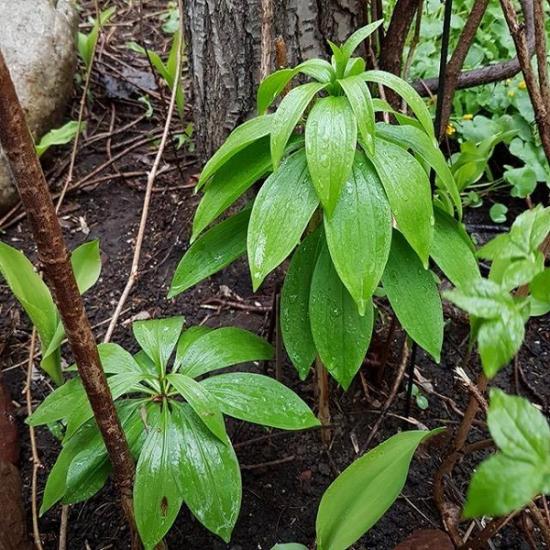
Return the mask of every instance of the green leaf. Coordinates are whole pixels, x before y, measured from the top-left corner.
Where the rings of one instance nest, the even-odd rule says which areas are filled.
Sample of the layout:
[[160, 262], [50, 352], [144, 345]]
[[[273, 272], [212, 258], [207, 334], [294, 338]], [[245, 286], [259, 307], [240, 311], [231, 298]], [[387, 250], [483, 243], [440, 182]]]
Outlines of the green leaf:
[[312, 182], [323, 207], [330, 215], [334, 210], [344, 185], [350, 174], [356, 150], [357, 136], [357, 122], [348, 100], [344, 97], [329, 96], [318, 100], [312, 109], [307, 119], [305, 133], [305, 142], [308, 167]]
[[364, 72], [366, 67], [366, 63], [364, 59], [359, 57], [355, 57], [357, 58], [352, 58], [348, 60], [344, 74], [344, 78], [356, 76]]
[[481, 278], [477, 261], [472, 248], [472, 243], [463, 226], [452, 217], [438, 208], [434, 208], [435, 220], [434, 234], [430, 254], [447, 278], [457, 287], [463, 287], [468, 285], [470, 281]]
[[190, 405], [200, 419], [211, 432], [223, 442], [227, 444], [228, 440], [224, 420], [216, 397], [203, 386], [188, 376], [177, 373], [167, 374], [166, 379], [175, 389]]
[[462, 215], [462, 203], [455, 180], [440, 149], [434, 145], [433, 141], [421, 130], [411, 125], [392, 125], [384, 123], [377, 123], [376, 130], [378, 136], [397, 145], [412, 149], [421, 159], [435, 170], [443, 189], [447, 191], [452, 199], [455, 208], [460, 218]]
[[186, 405], [175, 404], [173, 412], [174, 421], [177, 426], [180, 446], [183, 450], [178, 471], [178, 486], [186, 504], [197, 519], [208, 529], [219, 536], [228, 544], [239, 513], [242, 495], [241, 477], [238, 461], [232, 446], [224, 444], [211, 435], [193, 411]]
[[424, 269], [417, 256], [399, 232], [394, 229], [390, 254], [382, 280], [390, 303], [399, 321], [409, 336], [439, 363], [443, 337], [444, 321], [441, 301], [436, 283], [431, 271]]
[[360, 76], [356, 75], [347, 77], [338, 81], [345, 93], [354, 113], [359, 133], [370, 153], [374, 155], [374, 145], [375, 123], [374, 111], [371, 94], [364, 80]]
[[[78, 121], [71, 121], [58, 128], [52, 129], [45, 134], [35, 146], [37, 155], [40, 158], [51, 146], [62, 145], [66, 144], [72, 141], [79, 132], [79, 125]], [[80, 131], [84, 130], [86, 125], [83, 121]]]
[[246, 252], [246, 236], [251, 210], [247, 208], [228, 218], [210, 229], [192, 244], [178, 264], [171, 283], [168, 298], [174, 297], [227, 266]]
[[283, 544], [277, 544], [273, 546], [271, 550], [307, 550], [309, 549], [305, 546], [301, 544], [295, 543], [285, 543]]
[[97, 346], [101, 361], [101, 364], [105, 373], [108, 374], [134, 373], [143, 372], [150, 375], [149, 371], [143, 369], [137, 362], [132, 355], [119, 345], [114, 343], [102, 343]]
[[142, 542], [147, 550], [152, 549], [164, 536], [168, 532], [176, 518], [183, 500], [180, 485], [181, 465], [185, 451], [180, 444], [179, 421], [170, 412], [165, 401], [159, 414], [149, 414], [147, 419], [148, 427], [148, 435], [141, 452], [137, 463], [133, 494], [136, 523]]
[[182, 332], [177, 345], [175, 362], [174, 360], [173, 372], [177, 371], [182, 362], [189, 347], [200, 338], [213, 330], [209, 327], [199, 325], [197, 326], [192, 326]]
[[[56, 331], [58, 320], [58, 313], [50, 292], [46, 285], [35, 271], [33, 266], [23, 253], [5, 243], [0, 242], [0, 272], [14, 295], [30, 318], [40, 337], [42, 350], [44, 353]], [[42, 363], [42, 367], [58, 386], [63, 383], [60, 361], [56, 360]]]
[[383, 22], [383, 18], [379, 20], [371, 23], [359, 29], [352, 34], [344, 43], [341, 48], [344, 54], [348, 57], [352, 55], [360, 44], [362, 42], [369, 36], [377, 30]]
[[202, 336], [190, 345], [181, 359], [182, 363], [181, 373], [193, 378], [209, 372], [241, 363], [253, 361], [268, 360], [272, 358], [273, 352], [272, 346], [263, 339], [248, 331], [232, 327], [226, 327], [213, 330]]
[[140, 346], [152, 360], [158, 368], [160, 372], [165, 372], [168, 361], [177, 343], [183, 328], [184, 321], [184, 317], [180, 316], [176, 316], [162, 319], [152, 319], [141, 321], [135, 321], [132, 325], [133, 334]]
[[297, 69], [284, 68], [276, 71], [267, 76], [259, 85], [257, 93], [257, 110], [259, 115], [263, 115], [278, 96], [284, 89], [290, 81], [297, 73]]
[[550, 302], [550, 269], [547, 269], [537, 275], [531, 282], [529, 286], [532, 296], [537, 300], [541, 302]]
[[276, 170], [283, 156], [286, 145], [294, 129], [308, 105], [319, 91], [326, 87], [326, 84], [320, 83], [307, 83], [291, 90], [283, 99], [273, 117], [273, 122], [271, 132], [271, 153], [274, 170]]
[[504, 223], [506, 220], [506, 215], [509, 209], [504, 205], [500, 203], [495, 203], [490, 207], [489, 214], [493, 222], [498, 223]]
[[204, 167], [196, 187], [201, 188], [213, 175], [218, 170], [231, 158], [237, 153], [249, 145], [263, 137], [270, 134], [273, 120], [273, 115], [264, 115], [254, 118], [244, 123], [235, 129], [229, 136], [224, 143], [209, 160]]
[[378, 70], [371, 70], [363, 73], [362, 76], [366, 81], [381, 84], [391, 89], [397, 94], [403, 98], [415, 115], [427, 134], [433, 139], [435, 147], [437, 145], [434, 130], [430, 113], [424, 101], [414, 89], [411, 85], [406, 82], [399, 77], [391, 73]]
[[329, 83], [335, 76], [333, 68], [331, 64], [325, 60], [317, 58], [313, 58], [300, 63], [296, 68], [296, 70], [323, 83]]
[[208, 378], [201, 382], [201, 386], [205, 388], [218, 399], [221, 410], [226, 414], [239, 419], [254, 423], [286, 430], [298, 430], [318, 426], [319, 422], [304, 401], [291, 390], [279, 382], [269, 377], [257, 374], [241, 373], [222, 374]]
[[418, 255], [425, 267], [427, 267], [433, 234], [434, 218], [430, 184], [426, 173], [416, 159], [401, 147], [381, 139], [375, 139], [376, 154], [370, 158], [374, 165], [386, 192], [391, 208], [401, 232]]
[[363, 316], [359, 315], [356, 304], [339, 278], [331, 260], [328, 249], [325, 245], [320, 252], [312, 279], [309, 306], [309, 312], [311, 323], [311, 329], [315, 345], [322, 363], [343, 388], [347, 389], [363, 361], [370, 342], [373, 325], [373, 317], [372, 304], [369, 304]]
[[317, 353], [311, 332], [309, 314], [309, 301], [311, 282], [316, 262], [319, 245], [321, 241], [322, 232], [318, 230], [306, 237], [296, 250], [292, 258], [282, 287], [280, 303], [280, 323], [282, 336], [287, 353], [302, 380], [306, 378]]
[[213, 176], [205, 188], [205, 192], [196, 210], [193, 222], [193, 233], [191, 239], [192, 244], [198, 236], [210, 223], [216, 219], [260, 178], [271, 170], [272, 166], [268, 137], [264, 137], [244, 149], [235, 155], [220, 168]]
[[370, 304], [371, 298], [382, 277], [389, 253], [392, 235], [392, 220], [391, 211], [383, 187], [373, 166], [362, 153], [357, 153], [354, 163], [352, 173], [345, 184], [342, 194], [331, 217], [323, 217], [327, 243], [333, 263], [341, 280], [358, 306], [359, 312], [362, 316]]
[[408, 431], [394, 435], [358, 459], [342, 472], [328, 488], [321, 499], [316, 522], [317, 544], [319, 550], [345, 550], [351, 546], [381, 518], [397, 498], [405, 484], [411, 460], [418, 446], [426, 439], [439, 432], [439, 429], [430, 431]]
[[310, 219], [318, 205], [318, 200], [309, 178], [304, 151], [300, 150], [286, 159], [277, 170], [264, 183], [255, 200], [248, 227], [247, 246], [250, 269], [254, 292], [260, 286], [266, 276], [286, 258], [298, 243]]

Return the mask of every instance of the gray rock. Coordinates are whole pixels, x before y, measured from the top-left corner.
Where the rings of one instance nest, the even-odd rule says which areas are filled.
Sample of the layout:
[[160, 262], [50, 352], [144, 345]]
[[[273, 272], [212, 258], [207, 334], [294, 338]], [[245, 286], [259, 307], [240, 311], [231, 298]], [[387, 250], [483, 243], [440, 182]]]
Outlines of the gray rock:
[[[76, 66], [76, 36], [78, 17], [71, 0], [0, 0], [0, 47], [10, 71], [19, 98], [26, 113], [27, 122], [36, 140], [46, 132], [60, 123], [63, 113], [72, 93], [73, 79]], [[5, 156], [0, 148], [0, 211], [4, 211], [16, 201], [16, 195]]]

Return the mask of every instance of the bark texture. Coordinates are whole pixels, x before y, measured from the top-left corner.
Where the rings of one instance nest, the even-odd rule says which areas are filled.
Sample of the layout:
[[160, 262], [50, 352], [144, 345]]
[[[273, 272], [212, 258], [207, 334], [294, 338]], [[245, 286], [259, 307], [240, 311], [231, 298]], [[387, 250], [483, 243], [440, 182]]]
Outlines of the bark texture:
[[0, 143], [8, 158], [17, 188], [30, 223], [40, 262], [46, 279], [52, 289], [81, 378], [112, 463], [115, 481], [121, 493], [123, 507], [129, 523], [133, 528], [132, 487], [134, 466], [122, 428], [118, 419], [106, 378], [101, 366], [96, 344], [71, 267], [69, 255], [44, 175], [34, 149], [33, 142], [4, 59], [0, 51]]
[[[341, 42], [354, 30], [363, 24], [365, 4], [362, 0], [281, 0], [272, 2], [273, 20], [267, 23], [263, 17], [266, 5], [265, 0], [236, 0], [232, 1], [208, 0], [197, 0], [186, 3], [186, 27], [188, 56], [193, 83], [194, 97], [195, 134], [198, 154], [204, 161], [218, 148], [231, 130], [254, 112], [256, 87], [259, 82], [262, 64], [265, 71], [266, 59], [270, 60], [270, 70], [274, 69], [274, 40], [281, 35], [287, 45], [288, 63], [292, 66], [303, 60], [314, 57], [329, 57], [326, 40]], [[262, 27], [269, 30], [272, 53], [262, 52]]]

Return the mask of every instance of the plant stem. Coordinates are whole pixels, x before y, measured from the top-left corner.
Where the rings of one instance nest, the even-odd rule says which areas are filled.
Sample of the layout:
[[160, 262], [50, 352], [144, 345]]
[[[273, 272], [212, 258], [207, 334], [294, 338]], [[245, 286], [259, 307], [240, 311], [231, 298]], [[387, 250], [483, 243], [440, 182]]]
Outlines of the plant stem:
[[[328, 372], [318, 356], [315, 361], [315, 369], [317, 385], [318, 411], [319, 420], [323, 426], [327, 426], [331, 423], [330, 404], [330, 393]], [[326, 446], [330, 445], [332, 435], [331, 430], [325, 427], [326, 428], [321, 429], [321, 439]]]
[[112, 463], [115, 482], [121, 494], [121, 502], [132, 533], [132, 543], [135, 548], [139, 544], [135, 533], [132, 500], [132, 489], [134, 466], [125, 436], [119, 421], [106, 378], [101, 366], [96, 344], [73, 273], [68, 252], [47, 184], [35, 151], [33, 141], [26, 124], [24, 112], [18, 100], [9, 71], [0, 51], [0, 142], [9, 161], [14, 180], [29, 220], [38, 251], [38, 256], [58, 306], [70, 346], [75, 358], [89, 401]]

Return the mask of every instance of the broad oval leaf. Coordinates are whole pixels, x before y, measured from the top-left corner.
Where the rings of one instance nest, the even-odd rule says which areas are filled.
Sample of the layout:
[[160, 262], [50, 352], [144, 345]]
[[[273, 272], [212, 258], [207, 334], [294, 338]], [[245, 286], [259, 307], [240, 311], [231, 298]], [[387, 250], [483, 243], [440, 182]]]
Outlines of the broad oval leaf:
[[197, 186], [199, 190], [212, 176], [219, 169], [231, 158], [237, 153], [249, 145], [263, 137], [270, 134], [273, 120], [273, 115], [267, 114], [249, 120], [238, 127], [230, 134], [224, 143], [209, 160], [204, 167], [199, 179]]
[[80, 293], [83, 294], [93, 286], [97, 281], [101, 272], [101, 258], [99, 246], [99, 240], [94, 240], [82, 244], [73, 250], [71, 254], [71, 262], [78, 288]]
[[195, 326], [192, 326], [182, 332], [177, 345], [176, 352], [176, 356], [172, 370], [173, 372], [177, 371], [182, 362], [185, 355], [190, 345], [209, 332], [210, 332], [214, 329], [206, 326], [199, 325]]
[[375, 155], [369, 156], [375, 167], [386, 192], [392, 210], [400, 230], [421, 259], [423, 264], [427, 267], [433, 234], [434, 217], [431, 196], [431, 189], [427, 174], [417, 160], [405, 150], [399, 146], [384, 140], [375, 138]]
[[390, 303], [400, 323], [409, 336], [439, 363], [443, 338], [444, 324], [442, 306], [438, 288], [431, 271], [424, 269], [417, 256], [399, 232], [394, 230], [389, 257], [382, 280]]
[[148, 371], [143, 371], [141, 366], [136, 361], [132, 355], [119, 345], [114, 343], [102, 343], [97, 346], [101, 361], [102, 368], [106, 374], [135, 373], [142, 371], [149, 375]]
[[228, 443], [224, 420], [216, 397], [203, 386], [188, 376], [177, 373], [172, 373], [167, 375], [166, 379], [174, 388], [189, 404], [200, 419], [211, 432], [224, 443]]
[[202, 336], [190, 345], [181, 359], [182, 365], [180, 369], [182, 373], [193, 378], [212, 371], [241, 363], [253, 361], [268, 360], [272, 358], [273, 352], [272, 346], [260, 337], [248, 331], [233, 327], [226, 327], [213, 330]]
[[272, 166], [268, 138], [264, 137], [239, 152], [214, 174], [207, 186], [195, 213], [193, 224], [192, 236], [190, 242], [193, 243], [209, 224], [217, 218], [257, 181], [271, 170]]
[[208, 378], [201, 382], [201, 386], [205, 387], [210, 393], [218, 399], [221, 410], [229, 416], [254, 423], [286, 430], [299, 430], [317, 426], [319, 422], [305, 402], [294, 392], [279, 382], [269, 377], [257, 374], [240, 372], [223, 374]]
[[259, 85], [257, 93], [257, 110], [259, 115], [263, 115], [273, 102], [284, 89], [289, 82], [298, 73], [297, 69], [285, 68], [276, 71], [267, 76]]
[[347, 77], [338, 81], [344, 91], [349, 102], [353, 110], [356, 120], [359, 133], [370, 153], [374, 155], [375, 118], [372, 98], [369, 89], [363, 78], [357, 75]]
[[322, 241], [322, 231], [319, 229], [305, 238], [294, 253], [283, 283], [280, 302], [280, 323], [282, 336], [285, 348], [291, 361], [303, 381], [306, 377], [317, 353], [311, 332], [309, 313], [309, 302], [311, 282], [318, 254], [319, 246]]
[[358, 306], [359, 313], [363, 315], [382, 276], [389, 254], [392, 235], [392, 219], [389, 204], [378, 176], [372, 164], [359, 152], [355, 158], [352, 173], [345, 184], [341, 196], [331, 217], [324, 217], [326, 239], [334, 266], [341, 280]]
[[281, 165], [265, 182], [259, 192], [254, 203], [248, 227], [247, 246], [253, 289], [257, 290], [267, 275], [281, 263], [291, 252], [298, 243], [310, 219], [318, 205], [318, 200], [309, 178], [304, 151], [300, 150], [286, 159]]
[[405, 484], [411, 460], [418, 446], [426, 439], [440, 430], [431, 431], [410, 431], [399, 433], [391, 437], [358, 459], [342, 472], [328, 488], [321, 499], [316, 522], [317, 544], [319, 550], [346, 550], [374, 525], [384, 514], [397, 498]]
[[246, 251], [246, 241], [247, 231], [251, 210], [247, 208], [242, 211], [226, 219], [210, 229], [206, 232], [192, 244], [178, 264], [171, 283], [168, 298], [172, 298], [222, 269], [243, 255]]
[[162, 410], [155, 413], [154, 409], [147, 415], [148, 433], [137, 463], [133, 494], [136, 524], [142, 541], [147, 550], [154, 548], [169, 530], [176, 518], [183, 500], [180, 485], [182, 456], [185, 452], [180, 443], [180, 425], [168, 408], [168, 404], [164, 402], [162, 406]]
[[372, 303], [369, 303], [363, 316], [359, 315], [357, 306], [341, 281], [332, 263], [328, 249], [325, 244], [320, 252], [317, 261], [312, 280], [309, 307], [312, 334], [320, 359], [329, 372], [340, 384], [344, 389], [348, 388], [352, 380], [362, 363], [370, 343], [373, 325]]
[[451, 216], [438, 208], [434, 208], [435, 220], [434, 232], [430, 255], [453, 285], [462, 287], [481, 276], [470, 238], [465, 231], [462, 225]]
[[177, 480], [180, 493], [182, 494], [185, 502], [195, 517], [208, 529], [219, 536], [228, 544], [239, 513], [242, 495], [242, 488], [239, 464], [232, 445], [225, 445], [211, 434], [188, 405], [174, 404], [173, 414], [182, 451]]
[[330, 96], [318, 100], [311, 111], [306, 122], [305, 141], [308, 168], [311, 176], [311, 180], [324, 209], [331, 215], [340, 196], [342, 188], [350, 173], [355, 154], [357, 141], [357, 122], [348, 100], [344, 96]]
[[271, 153], [274, 170], [276, 170], [283, 156], [286, 145], [291, 135], [305, 110], [316, 94], [327, 86], [322, 83], [307, 83], [292, 89], [283, 99], [273, 117], [273, 122], [271, 132]]
[[391, 89], [396, 93], [403, 98], [415, 115], [427, 134], [432, 138], [435, 146], [437, 146], [431, 115], [424, 101], [412, 86], [399, 77], [391, 73], [379, 70], [371, 70], [363, 73], [362, 76], [366, 81], [378, 83]]

